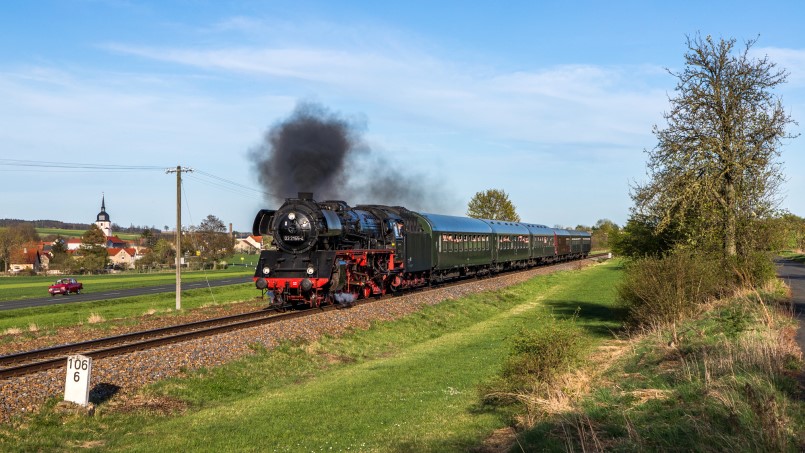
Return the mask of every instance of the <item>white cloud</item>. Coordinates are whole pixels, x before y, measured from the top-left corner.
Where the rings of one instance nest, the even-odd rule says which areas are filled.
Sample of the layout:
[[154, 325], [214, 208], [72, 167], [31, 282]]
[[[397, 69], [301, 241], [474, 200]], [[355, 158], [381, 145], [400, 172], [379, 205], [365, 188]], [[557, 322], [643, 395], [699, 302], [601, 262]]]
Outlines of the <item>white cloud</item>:
[[378, 109], [398, 109], [412, 115], [425, 115], [438, 124], [457, 129], [471, 128], [493, 137], [540, 142], [634, 142], [630, 135], [649, 134], [652, 118], [659, 118], [666, 102], [664, 90], [650, 90], [650, 80], [656, 76], [656, 69], [604, 67], [588, 65], [563, 66], [507, 73], [494, 73], [490, 69], [470, 63], [447, 61], [410, 49], [394, 54], [339, 49], [290, 47], [192, 49], [174, 48], [150, 48], [113, 45], [108, 48], [121, 53], [242, 77], [264, 79], [265, 83], [301, 83], [305, 87], [296, 90], [316, 89], [320, 93], [337, 93]]

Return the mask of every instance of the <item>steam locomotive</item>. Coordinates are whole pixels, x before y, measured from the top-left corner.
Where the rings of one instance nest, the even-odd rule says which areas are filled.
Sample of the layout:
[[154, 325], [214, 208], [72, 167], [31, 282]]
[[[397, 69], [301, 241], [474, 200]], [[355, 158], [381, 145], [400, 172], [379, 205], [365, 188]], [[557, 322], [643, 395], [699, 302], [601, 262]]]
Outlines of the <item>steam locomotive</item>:
[[262, 250], [254, 276], [255, 285], [264, 296], [269, 295], [272, 306], [283, 308], [302, 304], [315, 307], [325, 304], [349, 304], [358, 299], [398, 292], [406, 288], [428, 285], [466, 276], [483, 276], [513, 269], [523, 269], [542, 264], [587, 257], [591, 247], [591, 235], [587, 232], [550, 228], [544, 225], [421, 213], [398, 206], [362, 205], [351, 207], [342, 201], [314, 202], [311, 193], [299, 193], [297, 198], [290, 198], [277, 210], [260, 210], [254, 220], [253, 235], [273, 237], [273, 247]]

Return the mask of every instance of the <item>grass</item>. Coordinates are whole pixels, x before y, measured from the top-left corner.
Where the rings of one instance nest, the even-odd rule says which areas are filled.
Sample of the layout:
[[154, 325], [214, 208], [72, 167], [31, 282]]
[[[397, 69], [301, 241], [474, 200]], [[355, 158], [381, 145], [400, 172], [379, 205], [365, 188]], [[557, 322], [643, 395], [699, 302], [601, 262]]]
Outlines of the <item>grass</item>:
[[789, 340], [789, 329], [795, 328], [789, 312], [777, 309], [775, 301], [781, 298], [781, 291], [763, 294], [748, 293], [730, 300], [713, 303], [694, 317], [676, 325], [635, 336], [629, 342], [627, 354], [607, 371], [593, 393], [580, 401], [569, 411], [544, 420], [523, 436], [521, 441], [525, 450], [556, 451], [582, 451], [591, 449], [610, 451], [802, 451], [805, 444], [805, 407], [802, 390], [796, 379], [803, 371], [801, 352]]
[[540, 277], [507, 289], [446, 302], [393, 322], [375, 323], [370, 329], [357, 331], [338, 338], [325, 337], [315, 343], [289, 344], [268, 351], [255, 344], [255, 355], [218, 368], [193, 372], [187, 378], [164, 381], [145, 389], [144, 394], [155, 401], [176, 402], [175, 407], [185, 409], [164, 417], [148, 411], [114, 412], [101, 405], [93, 418], [59, 415], [48, 409], [12, 429], [0, 428], [0, 447], [25, 450], [65, 450], [78, 446], [115, 451], [465, 451], [480, 444], [492, 432], [509, 424], [508, 414], [484, 409], [479, 403], [478, 388], [498, 374], [512, 344], [512, 336], [525, 327], [538, 329], [541, 323], [574, 316], [590, 348], [609, 339], [618, 323], [611, 309], [615, 301], [614, 284], [621, 274], [615, 261], [580, 272], [567, 272]]
[[[36, 324], [39, 330], [51, 330], [61, 327], [91, 323], [103, 328], [104, 324], [87, 320], [101, 318], [106, 320], [119, 319], [131, 319], [132, 324], [136, 322], [136, 318], [150, 312], [162, 314], [175, 312], [175, 292], [99, 301], [74, 302], [43, 307], [26, 308], [0, 311], [0, 333], [6, 333], [10, 329], [20, 329], [23, 335], [29, 325]], [[261, 293], [250, 283], [245, 283], [211, 288], [182, 291], [182, 309], [187, 310], [215, 304], [222, 304], [238, 301], [254, 300]], [[17, 341], [17, 338], [0, 335], [0, 341]]]
[[[82, 237], [86, 232], [86, 230], [77, 230], [53, 228], [36, 228], [37, 233], [41, 236], [56, 236], [60, 235], [65, 238]], [[119, 238], [125, 240], [134, 240], [139, 239], [142, 235], [135, 233], [113, 233]]]
[[791, 251], [786, 251], [779, 254], [785, 258], [796, 261], [800, 263], [805, 263], [805, 254], [793, 252]]

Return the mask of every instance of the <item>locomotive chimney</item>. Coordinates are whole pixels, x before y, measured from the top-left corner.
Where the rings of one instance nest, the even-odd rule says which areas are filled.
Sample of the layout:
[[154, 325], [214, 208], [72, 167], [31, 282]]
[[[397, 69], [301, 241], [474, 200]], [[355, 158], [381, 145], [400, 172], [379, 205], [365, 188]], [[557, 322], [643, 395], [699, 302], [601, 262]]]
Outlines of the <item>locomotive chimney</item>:
[[304, 200], [313, 200], [313, 193], [311, 192], [298, 192], [298, 198]]

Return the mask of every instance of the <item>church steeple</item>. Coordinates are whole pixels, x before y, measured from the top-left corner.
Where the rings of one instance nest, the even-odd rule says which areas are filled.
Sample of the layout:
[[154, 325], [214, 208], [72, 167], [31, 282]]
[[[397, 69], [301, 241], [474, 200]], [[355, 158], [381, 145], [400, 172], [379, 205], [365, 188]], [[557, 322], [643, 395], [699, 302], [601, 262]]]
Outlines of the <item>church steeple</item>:
[[110, 218], [105, 208], [105, 194], [102, 194], [102, 203], [101, 210], [98, 214], [96, 218], [96, 224], [104, 233], [107, 237], [112, 235], [111, 228], [111, 223]]

